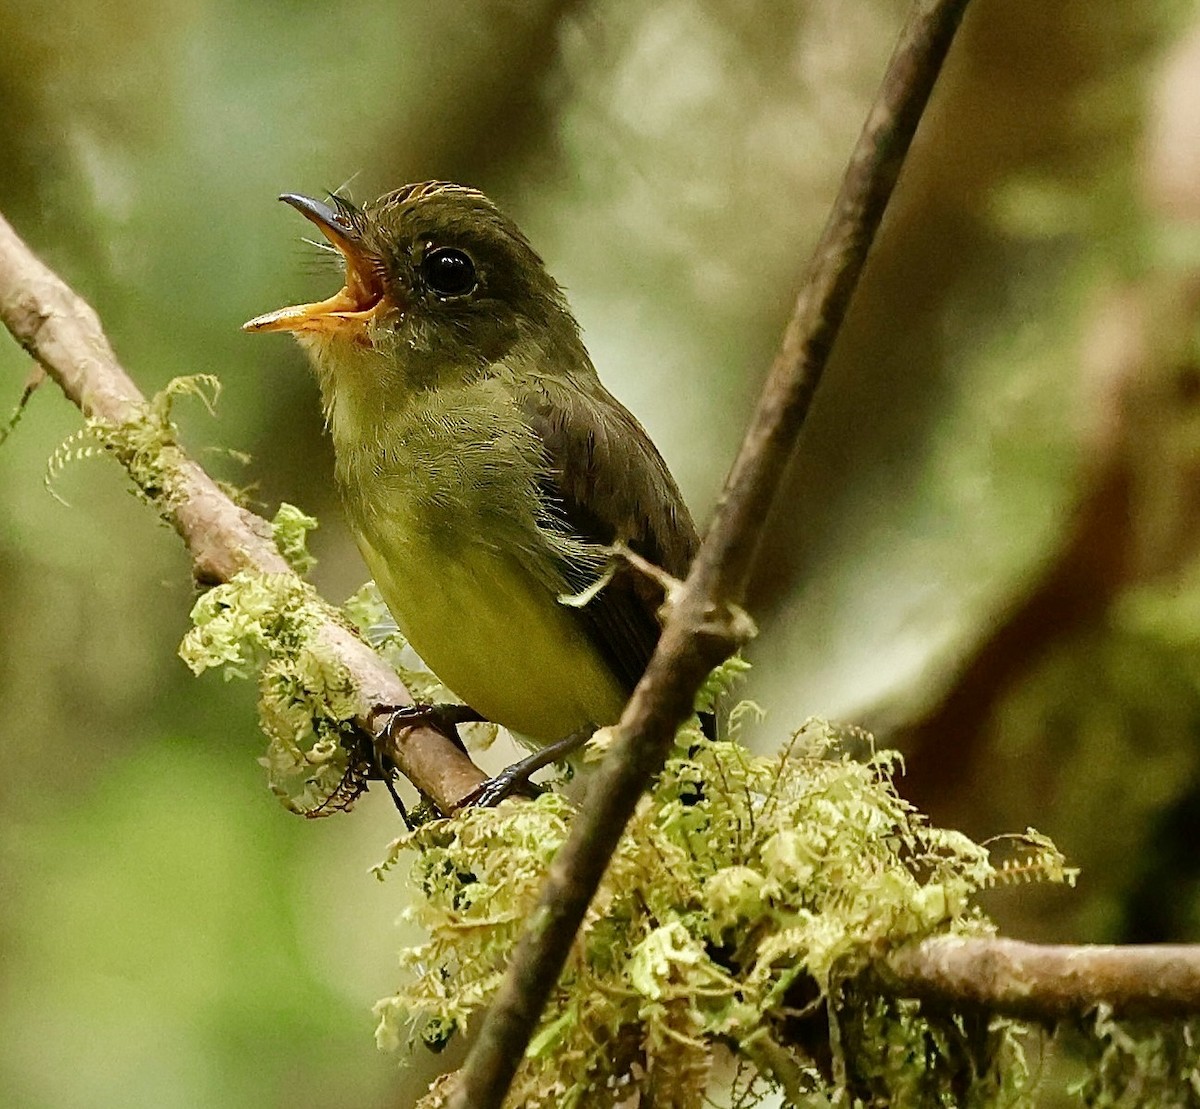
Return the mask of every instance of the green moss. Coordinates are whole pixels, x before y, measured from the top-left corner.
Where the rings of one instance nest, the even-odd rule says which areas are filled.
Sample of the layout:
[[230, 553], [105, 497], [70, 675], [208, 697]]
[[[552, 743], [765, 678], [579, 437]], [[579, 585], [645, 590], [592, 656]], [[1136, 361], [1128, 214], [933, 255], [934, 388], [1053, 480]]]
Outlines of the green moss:
[[1101, 1006], [1090, 1028], [1081, 1029], [1072, 1039], [1072, 1045], [1087, 1067], [1087, 1076], [1072, 1089], [1082, 1104], [1100, 1109], [1139, 1109], [1144, 1106], [1169, 1107], [1195, 1105], [1200, 1097], [1200, 1019], [1159, 1022], [1144, 1020], [1115, 1020], [1107, 1006]]
[[[268, 575], [245, 572], [200, 596], [191, 613], [193, 625], [180, 646], [180, 655], [195, 674], [219, 668], [227, 678], [259, 678], [259, 717], [269, 743], [263, 759], [270, 788], [290, 810], [312, 817], [348, 810], [363, 791], [373, 759], [353, 721], [361, 706], [348, 674], [318, 632], [328, 621], [350, 624], [389, 662], [417, 699], [448, 702], [454, 699], [407, 645], [370, 582], [348, 600], [342, 612], [331, 607], [305, 582], [293, 574]], [[290, 562], [299, 569], [311, 564], [303, 541], [316, 522], [292, 506], [283, 505], [273, 525]], [[463, 728], [464, 735], [477, 750], [495, 738], [496, 726], [481, 724]]]
[[[989, 934], [992, 927], [974, 903], [975, 894], [1004, 876], [985, 849], [958, 833], [932, 828], [894, 790], [895, 753], [867, 750], [864, 759], [851, 756], [865, 738], [813, 720], [774, 758], [751, 756], [737, 740], [706, 741], [690, 726], [651, 794], [643, 800], [619, 847], [516, 1080], [512, 1105], [614, 1107], [640, 1093], [643, 1105], [700, 1106], [717, 1070], [738, 1062], [744, 1088], [781, 1090], [794, 1105], [970, 1105], [1017, 1097], [1028, 1085], [1014, 1025], [926, 1011], [916, 1003], [888, 1001], [863, 975], [890, 947], [936, 933]], [[396, 841], [380, 873], [406, 859], [418, 899], [408, 915], [426, 929], [427, 941], [400, 954], [412, 977], [376, 1007], [380, 1046], [392, 1047], [464, 1026], [491, 998], [575, 810], [563, 796], [548, 793], [534, 802], [510, 803], [431, 823]], [[1070, 878], [1061, 857], [1043, 837], [1025, 840], [1020, 873], [1054, 881]], [[437, 1107], [447, 1086], [438, 1083], [422, 1104]]]
[[94, 418], [88, 419], [83, 429], [70, 437], [53, 452], [47, 466], [46, 483], [53, 493], [53, 480], [68, 463], [94, 456], [102, 450], [116, 456], [132, 478], [138, 496], [164, 514], [171, 508], [175, 498], [174, 477], [185, 458], [177, 444], [178, 429], [172, 417], [173, 406], [180, 397], [197, 397], [211, 414], [220, 394], [220, 382], [214, 375], [198, 374], [175, 378], [139, 408], [133, 419], [116, 425]]
[[357, 695], [344, 668], [315, 632], [326, 620], [338, 618], [311, 587], [292, 574], [263, 575], [245, 572], [200, 596], [191, 613], [194, 626], [184, 638], [179, 653], [195, 674], [220, 667], [227, 678], [258, 676], [260, 689], [260, 723], [270, 742], [264, 759], [271, 789], [291, 810], [313, 816], [349, 807], [363, 787], [358, 769], [352, 723], [358, 706]]
[[274, 541], [282, 556], [298, 575], [306, 575], [315, 567], [317, 560], [307, 549], [307, 533], [319, 526], [318, 521], [293, 505], [283, 501], [271, 522]]

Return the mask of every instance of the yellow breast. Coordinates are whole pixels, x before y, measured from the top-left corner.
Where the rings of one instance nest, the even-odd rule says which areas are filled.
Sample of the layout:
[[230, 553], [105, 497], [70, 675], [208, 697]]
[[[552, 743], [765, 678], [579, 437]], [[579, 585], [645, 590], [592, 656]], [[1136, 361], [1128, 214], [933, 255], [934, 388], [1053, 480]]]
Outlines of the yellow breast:
[[484, 716], [531, 740], [546, 744], [583, 729], [617, 721], [627, 696], [568, 608], [531, 572], [519, 556], [505, 554], [483, 541], [458, 545], [451, 551], [417, 530], [382, 549], [359, 534], [359, 546], [382, 595], [409, 642], [445, 685]]
[[364, 434], [361, 404], [379, 403], [379, 390], [364, 392], [357, 410], [343, 385], [330, 412], [342, 495], [357, 542], [382, 596], [410, 644], [448, 688], [489, 719], [533, 741], [549, 743], [585, 728], [616, 722], [626, 699], [625, 691], [580, 626], [576, 613], [558, 602], [562, 550], [553, 550], [554, 539], [539, 527], [539, 444], [517, 410], [503, 381], [489, 379], [413, 394], [404, 405], [393, 404], [371, 434]]

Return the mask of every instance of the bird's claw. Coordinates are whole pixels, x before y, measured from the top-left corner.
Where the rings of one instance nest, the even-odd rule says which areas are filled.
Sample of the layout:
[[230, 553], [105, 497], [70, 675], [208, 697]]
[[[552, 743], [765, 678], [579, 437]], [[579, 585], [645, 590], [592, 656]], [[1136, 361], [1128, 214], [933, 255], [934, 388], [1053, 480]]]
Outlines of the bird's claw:
[[461, 750], [466, 750], [457, 730], [458, 724], [480, 722], [487, 720], [479, 712], [466, 705], [455, 703], [416, 703], [407, 705], [376, 705], [372, 711], [372, 717], [383, 715], [388, 717], [381, 734], [389, 742], [399, 730], [425, 725], [450, 738]]
[[460, 801], [456, 806], [456, 812], [468, 807], [492, 807], [519, 790], [525, 790], [537, 796], [542, 789], [530, 779], [533, 774], [579, 749], [592, 733], [592, 729], [585, 729], [567, 736], [536, 751], [506, 768], [496, 775], [484, 782]]
[[534, 796], [541, 792], [540, 788], [529, 779], [529, 772], [518, 762], [483, 782], [470, 793], [460, 800], [455, 807], [456, 811], [473, 807], [489, 808], [497, 805], [520, 790], [530, 791]]

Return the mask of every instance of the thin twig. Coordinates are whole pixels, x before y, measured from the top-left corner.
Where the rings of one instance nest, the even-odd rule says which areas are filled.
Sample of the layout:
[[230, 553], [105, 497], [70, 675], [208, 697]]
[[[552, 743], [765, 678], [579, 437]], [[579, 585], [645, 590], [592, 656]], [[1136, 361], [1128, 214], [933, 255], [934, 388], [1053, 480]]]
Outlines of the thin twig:
[[993, 1013], [1049, 1024], [1065, 1017], [1082, 1016], [1104, 1003], [1117, 1017], [1149, 1017], [1171, 1019], [1200, 1016], [1200, 945], [1047, 945], [1000, 938], [967, 938], [937, 937], [899, 951], [887, 960], [884, 983], [889, 992], [904, 996], [950, 1003], [956, 1007], [979, 1006]]
[[[117, 428], [145, 418], [146, 400], [118, 362], [93, 309], [47, 268], [0, 216], [0, 320], [85, 415]], [[166, 450], [160, 464], [166, 478], [162, 488], [143, 491], [179, 534], [191, 554], [195, 579], [204, 584], [225, 582], [242, 570], [274, 575], [292, 572], [273, 544], [269, 523], [232, 502], [197, 463], [175, 446]], [[452, 742], [430, 727], [399, 730], [387, 753], [400, 771], [447, 812], [486, 778]], [[371, 715], [374, 706], [411, 704], [412, 698], [391, 669], [346, 627], [331, 619], [316, 632], [330, 653], [343, 664], [358, 695], [356, 724], [376, 736], [387, 718]]]
[[749, 620], [733, 608], [743, 597], [766, 516], [789, 460], [905, 156], [968, 0], [918, 0], [892, 57], [879, 94], [857, 144], [833, 210], [819, 242], [755, 414], [725, 486], [715, 517], [684, 586], [673, 597], [659, 645], [620, 722], [617, 741], [598, 771], [567, 840], [553, 861], [539, 900], [448, 1103], [449, 1109], [496, 1109], [502, 1104], [588, 906], [639, 797], [665, 760], [677, 727], [691, 712], [695, 695], [710, 669], [732, 653], [750, 631]]

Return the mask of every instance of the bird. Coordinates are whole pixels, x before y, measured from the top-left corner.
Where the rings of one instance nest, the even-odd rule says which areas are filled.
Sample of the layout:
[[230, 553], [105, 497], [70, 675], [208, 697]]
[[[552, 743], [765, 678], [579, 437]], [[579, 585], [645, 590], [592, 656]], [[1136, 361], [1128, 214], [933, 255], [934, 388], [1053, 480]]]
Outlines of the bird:
[[250, 333], [290, 331], [312, 363], [335, 456], [335, 480], [351, 531], [379, 591], [404, 637], [444, 685], [482, 718], [503, 726], [536, 749], [563, 750], [619, 718], [659, 639], [663, 585], [611, 556], [619, 542], [677, 579], [685, 577], [700, 542], [693, 518], [665, 461], [638, 420], [601, 384], [563, 290], [521, 230], [481, 191], [451, 182], [429, 181], [404, 186], [360, 207], [336, 193], [323, 200], [289, 192], [279, 197], [313, 223], [345, 261], [345, 285], [326, 300], [268, 311], [242, 325]]

